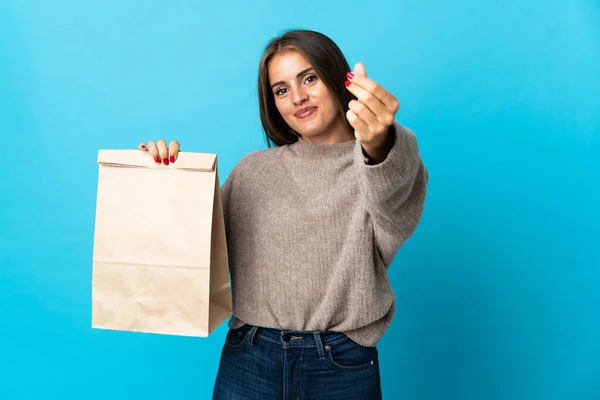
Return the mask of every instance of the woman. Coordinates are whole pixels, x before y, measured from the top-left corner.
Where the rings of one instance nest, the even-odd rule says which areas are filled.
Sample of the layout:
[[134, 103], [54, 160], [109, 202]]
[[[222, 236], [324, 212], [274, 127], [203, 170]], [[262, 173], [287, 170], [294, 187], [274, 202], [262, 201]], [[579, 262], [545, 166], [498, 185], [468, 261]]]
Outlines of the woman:
[[[233, 310], [214, 388], [213, 399], [380, 399], [381, 393], [377, 344], [389, 326], [394, 312], [394, 296], [387, 277], [387, 269], [401, 246], [416, 229], [424, 206], [428, 174], [420, 157], [415, 135], [394, 121], [399, 105], [394, 96], [366, 76], [365, 68], [359, 63], [353, 72], [336, 44], [327, 37], [314, 31], [294, 30], [273, 39], [266, 49], [260, 63], [259, 82], [260, 115], [270, 148], [246, 155], [233, 170], [222, 187], [232, 286]], [[163, 140], [139, 145], [158, 162], [176, 162], [180, 144]]]

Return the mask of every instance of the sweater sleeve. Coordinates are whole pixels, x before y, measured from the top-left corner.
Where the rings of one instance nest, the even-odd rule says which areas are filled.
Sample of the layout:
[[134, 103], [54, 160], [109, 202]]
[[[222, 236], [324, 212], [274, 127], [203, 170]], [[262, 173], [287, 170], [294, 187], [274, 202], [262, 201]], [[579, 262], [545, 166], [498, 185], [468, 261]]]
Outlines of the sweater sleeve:
[[416, 136], [412, 131], [394, 122], [393, 133], [395, 137], [393, 145], [385, 160], [375, 165], [368, 165], [365, 161], [365, 156], [361, 145], [357, 142], [354, 153], [355, 161], [358, 167], [358, 177], [363, 202], [373, 222], [375, 244], [386, 267], [390, 265], [399, 249], [404, 243], [415, 231], [424, 209], [428, 179], [428, 172], [420, 156]]
[[226, 235], [228, 244], [231, 239], [230, 234], [231, 229], [230, 228], [231, 210], [233, 206], [232, 201], [233, 194], [236, 177], [237, 169], [236, 165], [230, 173], [221, 187], [220, 187], [224, 221]]
[[231, 216], [234, 212], [236, 207], [240, 206], [235, 204], [242, 197], [239, 192], [244, 189], [242, 181], [245, 174], [244, 170], [254, 167], [254, 153], [251, 153], [241, 158], [231, 171], [220, 188], [223, 211], [224, 222], [228, 244], [232, 240], [231, 233]]
[[222, 206], [223, 210], [224, 224], [227, 233], [228, 227], [228, 223], [229, 221], [228, 214], [231, 186], [232, 177], [228, 176], [223, 184], [220, 188], [221, 194]]

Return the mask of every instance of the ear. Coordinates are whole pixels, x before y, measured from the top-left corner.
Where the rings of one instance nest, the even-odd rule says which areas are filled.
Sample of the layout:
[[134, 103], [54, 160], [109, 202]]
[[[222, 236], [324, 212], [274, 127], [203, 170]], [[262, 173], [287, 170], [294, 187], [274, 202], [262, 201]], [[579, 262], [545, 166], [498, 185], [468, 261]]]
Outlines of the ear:
[[359, 63], [355, 64], [353, 72], [359, 74], [363, 74], [361, 75], [367, 76], [366, 70], [364, 64], [362, 63]]

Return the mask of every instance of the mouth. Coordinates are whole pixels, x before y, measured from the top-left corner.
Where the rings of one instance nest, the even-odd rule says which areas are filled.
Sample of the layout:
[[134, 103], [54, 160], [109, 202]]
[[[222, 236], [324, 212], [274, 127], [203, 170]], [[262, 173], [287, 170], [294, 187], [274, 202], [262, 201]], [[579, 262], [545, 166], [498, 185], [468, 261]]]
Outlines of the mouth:
[[313, 106], [311, 107], [306, 107], [299, 110], [294, 114], [297, 118], [302, 119], [306, 118], [314, 113], [317, 109], [317, 107]]

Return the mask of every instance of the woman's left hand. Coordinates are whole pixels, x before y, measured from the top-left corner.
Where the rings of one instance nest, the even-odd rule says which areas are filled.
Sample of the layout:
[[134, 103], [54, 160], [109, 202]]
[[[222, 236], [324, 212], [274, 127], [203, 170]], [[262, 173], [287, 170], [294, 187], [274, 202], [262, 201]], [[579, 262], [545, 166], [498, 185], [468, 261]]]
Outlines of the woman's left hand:
[[385, 152], [383, 159], [389, 150], [386, 146], [389, 129], [394, 123], [396, 114], [400, 106], [398, 100], [389, 92], [377, 83], [367, 77], [363, 63], [357, 63], [352, 73], [348, 72], [346, 84], [348, 90], [359, 99], [349, 101], [349, 109], [346, 116], [350, 124], [354, 127], [356, 140], [361, 143], [366, 152], [376, 160]]

